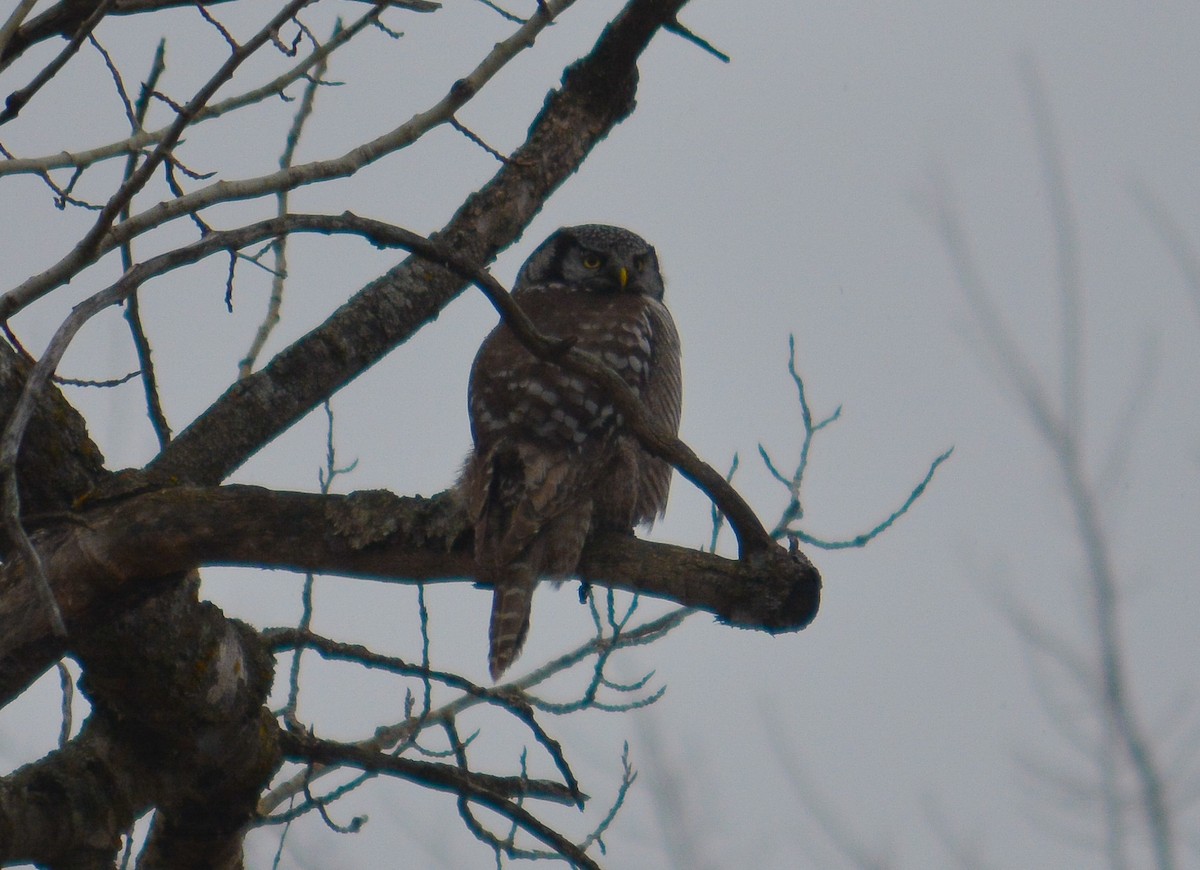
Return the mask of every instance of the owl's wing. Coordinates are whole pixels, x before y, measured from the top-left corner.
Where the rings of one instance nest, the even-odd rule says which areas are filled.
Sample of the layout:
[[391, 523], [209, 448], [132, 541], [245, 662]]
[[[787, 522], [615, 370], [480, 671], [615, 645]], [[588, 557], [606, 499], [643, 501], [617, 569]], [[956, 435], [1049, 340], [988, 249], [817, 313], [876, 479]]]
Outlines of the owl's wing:
[[[658, 301], [649, 301], [646, 311], [652, 334], [652, 353], [647, 382], [641, 394], [641, 398], [653, 425], [674, 435], [678, 433], [682, 400], [681, 353], [679, 336], [669, 311]], [[671, 477], [673, 469], [668, 462], [650, 456], [643, 451], [638, 498], [635, 511], [636, 523], [652, 522], [665, 511]]]

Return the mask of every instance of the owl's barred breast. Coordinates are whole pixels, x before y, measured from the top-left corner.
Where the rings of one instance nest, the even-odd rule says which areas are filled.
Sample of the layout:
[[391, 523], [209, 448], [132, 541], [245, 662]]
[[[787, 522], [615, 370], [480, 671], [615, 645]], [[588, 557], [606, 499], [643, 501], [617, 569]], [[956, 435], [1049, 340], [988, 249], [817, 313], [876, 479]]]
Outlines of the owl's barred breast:
[[[515, 435], [551, 446], [582, 448], [593, 441], [602, 441], [621, 424], [621, 417], [601, 387], [550, 362], [537, 359], [526, 350], [508, 327], [501, 324], [488, 336], [472, 368], [471, 418], [474, 438], [481, 447], [504, 435]], [[539, 330], [554, 339], [575, 339], [575, 347], [593, 355], [615, 370], [637, 395], [641, 395], [650, 372], [653, 332], [648, 306], [662, 306], [653, 300], [631, 294], [603, 296], [577, 291], [563, 285], [553, 284], [528, 288], [513, 295]]]

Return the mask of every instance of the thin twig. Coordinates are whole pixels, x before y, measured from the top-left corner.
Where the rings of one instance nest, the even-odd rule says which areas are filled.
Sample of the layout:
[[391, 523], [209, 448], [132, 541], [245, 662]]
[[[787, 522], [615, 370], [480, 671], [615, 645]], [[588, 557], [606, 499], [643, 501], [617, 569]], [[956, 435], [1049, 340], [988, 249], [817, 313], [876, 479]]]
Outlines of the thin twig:
[[677, 21], [664, 25], [663, 29], [674, 34], [695, 45], [724, 63], [730, 63], [731, 59], [729, 55], [713, 46], [710, 42], [696, 34], [681, 23]]
[[[599, 651], [609, 641], [592, 638], [570, 652], [550, 661], [523, 677], [490, 689], [478, 688], [479, 692], [465, 692], [455, 699], [432, 711], [424, 720], [431, 723], [439, 722], [480, 704], [493, 703], [493, 696], [500, 694], [522, 693], [573, 667]], [[627, 632], [620, 638], [619, 645], [624, 648], [652, 643], [680, 625], [693, 611], [686, 608], [679, 608]], [[405, 741], [411, 734], [412, 722], [407, 719], [394, 725], [377, 729], [374, 737], [355, 745], [377, 750]], [[294, 777], [275, 786], [260, 802], [260, 813], [270, 813], [299, 792], [301, 784], [299, 778]], [[292, 629], [264, 631], [268, 643], [281, 642]]]
[[888, 529], [908, 511], [925, 490], [939, 466], [952, 455], [953, 447], [934, 459], [921, 482], [911, 491], [905, 501], [884, 520], [868, 531], [850, 538], [829, 540], [814, 536], [797, 528], [794, 524], [804, 517], [802, 493], [811, 448], [816, 434], [838, 420], [843, 409], [839, 406], [823, 420], [815, 422], [807, 398], [805, 385], [796, 365], [795, 337], [789, 334], [789, 353], [788, 370], [796, 389], [803, 430], [803, 436], [798, 460], [794, 471], [789, 475], [781, 472], [763, 445], [758, 445], [759, 454], [771, 476], [788, 490], [789, 499], [770, 535], [776, 540], [800, 541], [824, 549], [860, 548]]
[[509, 163], [509, 158], [485, 142], [480, 136], [476, 134], [460, 122], [455, 117], [451, 116], [448, 122], [453, 128], [474, 144], [501, 163]]
[[1083, 440], [1083, 433], [1074, 431], [1075, 427], [1081, 427], [1085, 422], [1084, 390], [1082, 365], [1084, 329], [1082, 299], [1082, 283], [1077, 226], [1061, 152], [1051, 110], [1039, 70], [1031, 58], [1026, 58], [1022, 66], [1026, 85], [1029, 110], [1032, 117], [1043, 170], [1043, 182], [1049, 198], [1050, 217], [1055, 239], [1055, 250], [1061, 313], [1060, 331], [1062, 346], [1061, 376], [1062, 426], [1067, 441]]
[[[243, 379], [250, 374], [263, 348], [280, 319], [285, 283], [288, 271], [287, 258], [287, 236], [283, 235], [272, 240], [270, 248], [273, 258], [271, 290], [267, 310], [257, 330], [249, 350], [240, 362], [238, 376]], [[280, 170], [287, 170], [293, 165], [295, 152], [306, 122], [311, 116], [314, 106], [317, 89], [327, 70], [327, 56], [321, 58], [314, 67], [304, 90], [286, 138], [285, 146], [279, 160]], [[277, 216], [284, 217], [289, 211], [289, 189], [285, 188], [276, 193]], [[341, 19], [336, 22], [330, 40], [336, 40], [341, 30]]]
[[[163, 408], [159, 392], [151, 347], [141, 319], [138, 294], [135, 288], [126, 301], [125, 314], [138, 360], [148, 417], [161, 449], [169, 443], [172, 433]], [[151, 95], [155, 92], [159, 80], [165, 69], [166, 40], [159, 40], [148, 76], [142, 86], [133, 109], [133, 124], [135, 133], [142, 129], [150, 102]], [[132, 243], [128, 241], [120, 246], [123, 269], [128, 272], [133, 266]], [[136, 153], [131, 153], [127, 158], [124, 175], [127, 182], [136, 167]], [[128, 202], [120, 215], [122, 221], [129, 218], [129, 207]]]
[[[559, 745], [537, 721], [529, 704], [517, 693], [484, 688], [456, 674], [414, 665], [396, 657], [378, 654], [360, 645], [341, 643], [315, 634], [304, 628], [291, 630], [273, 629], [263, 635], [274, 650], [311, 648], [328, 660], [352, 661], [370, 668], [382, 670], [402, 676], [412, 676], [437, 682], [507, 711], [527, 727], [535, 739], [546, 751], [563, 777], [567, 792], [579, 803], [583, 802], [577, 781]], [[418, 720], [412, 727], [421, 727], [425, 723]]]
[[126, 383], [142, 374], [141, 370], [135, 370], [117, 378], [101, 380], [72, 378], [55, 375], [52, 380], [58, 385], [93, 388], [112, 388]]

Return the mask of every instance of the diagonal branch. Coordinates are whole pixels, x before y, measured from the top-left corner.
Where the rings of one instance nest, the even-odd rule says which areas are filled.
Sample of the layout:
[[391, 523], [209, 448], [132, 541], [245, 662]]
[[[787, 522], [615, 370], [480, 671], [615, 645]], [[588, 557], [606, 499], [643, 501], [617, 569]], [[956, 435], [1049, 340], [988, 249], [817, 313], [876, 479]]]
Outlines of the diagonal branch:
[[[280, 353], [259, 372], [236, 383], [152, 462], [152, 469], [180, 480], [212, 484], [224, 479], [263, 446], [438, 315], [467, 284], [457, 273], [413, 256], [364, 288], [323, 324]], [[524, 144], [487, 185], [468, 199], [435, 239], [474, 268], [481, 268], [518, 236], [553, 191], [576, 170], [591, 149], [632, 111], [637, 78], [636, 61], [659, 27], [674, 16], [685, 0], [634, 0], [604, 32], [589, 55], [566, 70], [563, 87], [551, 94]]]
[[[595, 868], [599, 867], [568, 840], [543, 823], [517, 803], [508, 799], [505, 779], [446, 765], [426, 763], [421, 766], [422, 785], [453, 793], [494, 810], [545, 843], [561, 855], [569, 857], [577, 866]], [[349, 744], [340, 744], [285, 732], [281, 739], [286, 754], [295, 759], [323, 763], [349, 764], [365, 770], [377, 770], [411, 778], [416, 778], [410, 768], [419, 762], [386, 755]]]
[[555, 781], [498, 776], [475, 771], [464, 771], [456, 766], [442, 763], [419, 761], [378, 751], [364, 746], [321, 739], [297, 731], [281, 731], [279, 737], [284, 756], [289, 760], [331, 766], [351, 766], [364, 771], [385, 773], [437, 790], [475, 797], [487, 797], [498, 800], [520, 797], [536, 798], [562, 804], [575, 805], [575, 798], [568, 789]]
[[10, 468], [23, 437], [23, 428], [38, 397], [81, 325], [104, 308], [135, 297], [139, 287], [152, 278], [223, 251], [231, 252], [267, 239], [280, 239], [293, 232], [344, 233], [360, 235], [377, 245], [402, 247], [444, 267], [479, 287], [525, 346], [534, 354], [554, 362], [601, 385], [621, 411], [630, 428], [649, 451], [667, 461], [713, 499], [736, 531], [742, 556], [772, 548], [772, 540], [752, 510], [726, 480], [677, 437], [654, 426], [637, 397], [617, 374], [599, 359], [541, 335], [503, 286], [483, 269], [475, 268], [463, 257], [445, 245], [401, 228], [346, 212], [341, 215], [285, 214], [232, 230], [210, 232], [196, 242], [152, 258], [128, 269], [119, 281], [77, 306], [62, 324], [34, 369], [0, 440], [0, 469]]
[[55, 58], [38, 73], [28, 85], [13, 92], [6, 98], [4, 108], [0, 113], [0, 125], [16, 118], [24, 107], [43, 86], [53, 79], [66, 64], [78, 51], [113, 4], [115, 0], [104, 0], [89, 10], [86, 4], [78, 4], [81, 9], [88, 10], [88, 14], [75, 25], [71, 38]]

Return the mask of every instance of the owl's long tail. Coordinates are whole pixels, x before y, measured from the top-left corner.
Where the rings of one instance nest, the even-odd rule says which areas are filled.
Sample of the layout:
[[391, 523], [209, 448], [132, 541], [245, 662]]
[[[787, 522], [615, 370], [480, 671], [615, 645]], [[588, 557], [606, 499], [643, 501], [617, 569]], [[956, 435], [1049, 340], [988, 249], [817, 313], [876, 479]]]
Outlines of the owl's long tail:
[[512, 664], [519, 655], [529, 630], [532, 595], [537, 581], [526, 565], [515, 565], [495, 579], [493, 599], [489, 630], [489, 668], [492, 679], [496, 681]]

